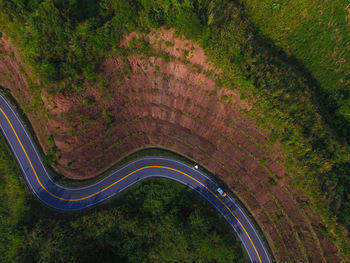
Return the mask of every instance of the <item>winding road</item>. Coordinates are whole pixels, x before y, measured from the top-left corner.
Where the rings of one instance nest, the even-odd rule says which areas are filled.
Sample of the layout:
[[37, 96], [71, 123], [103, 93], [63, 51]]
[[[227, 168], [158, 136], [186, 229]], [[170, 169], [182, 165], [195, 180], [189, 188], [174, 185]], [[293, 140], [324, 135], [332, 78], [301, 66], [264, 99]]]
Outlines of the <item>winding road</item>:
[[0, 127], [19, 165], [28, 186], [33, 193], [43, 204], [52, 209], [68, 212], [77, 212], [99, 204], [112, 197], [142, 180], [152, 177], [158, 177], [167, 178], [176, 181], [189, 187], [199, 194], [213, 206], [225, 219], [237, 234], [252, 262], [268, 263], [272, 261], [264, 245], [257, 232], [250, 220], [240, 207], [231, 196], [227, 195], [223, 197], [217, 191], [218, 186], [216, 182], [198, 170], [188, 165], [173, 159], [161, 157], [151, 157], [141, 158], [122, 167], [101, 180], [95, 183], [82, 187], [71, 188], [60, 185], [49, 175], [35, 146], [32, 139], [17, 114], [4, 96], [0, 94]]

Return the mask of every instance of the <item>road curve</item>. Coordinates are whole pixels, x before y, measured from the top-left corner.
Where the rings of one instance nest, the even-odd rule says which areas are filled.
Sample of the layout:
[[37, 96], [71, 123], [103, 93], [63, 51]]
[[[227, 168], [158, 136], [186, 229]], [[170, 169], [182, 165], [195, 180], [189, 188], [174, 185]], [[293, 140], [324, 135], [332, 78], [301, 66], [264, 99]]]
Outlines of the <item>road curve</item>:
[[28, 186], [33, 193], [43, 204], [52, 209], [68, 212], [75, 212], [83, 210], [101, 203], [142, 180], [153, 177], [159, 177], [171, 179], [187, 186], [191, 188], [209, 202], [225, 219], [237, 234], [252, 262], [269, 263], [271, 260], [258, 234], [253, 225], [247, 216], [230, 195], [223, 197], [217, 192], [218, 186], [215, 181], [205, 175], [192, 167], [173, 159], [161, 157], [151, 157], [141, 158], [124, 166], [97, 182], [83, 187], [78, 187], [72, 188], [63, 186], [57, 183], [48, 173], [34, 144], [32, 139], [16, 113], [4, 96], [0, 94], [0, 127], [19, 165]]

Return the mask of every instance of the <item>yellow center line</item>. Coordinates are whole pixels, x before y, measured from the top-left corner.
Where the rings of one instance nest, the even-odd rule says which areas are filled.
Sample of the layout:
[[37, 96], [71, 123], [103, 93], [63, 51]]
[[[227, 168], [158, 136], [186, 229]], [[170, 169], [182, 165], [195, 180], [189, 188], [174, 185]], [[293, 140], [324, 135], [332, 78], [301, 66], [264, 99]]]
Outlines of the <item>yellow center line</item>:
[[260, 263], [262, 263], [260, 256], [254, 244], [246, 230], [238, 218], [234, 214], [228, 206], [211, 190], [201, 182], [189, 175], [179, 170], [173, 168], [162, 166], [146, 166], [138, 169], [128, 174], [115, 182], [104, 188], [90, 195], [81, 198], [75, 199], [68, 199], [57, 196], [46, 189], [40, 180], [25, 149], [14, 128], [12, 124], [7, 116], [1, 107], [0, 110], [7, 120], [11, 127], [17, 139], [20, 144], [23, 151], [24, 152], [31, 167], [40, 186], [49, 194], [55, 198], [66, 201], [70, 201], [72, 202], [84, 200], [92, 197], [108, 189], [113, 186], [122, 181], [133, 174], [145, 169], [156, 168], [160, 168], [165, 169], [172, 170], [179, 173], [184, 175], [193, 180], [205, 188], [212, 194], [221, 202], [237, 221], [242, 228], [249, 239], [259, 259]]
[[189, 175], [181, 171], [174, 169], [175, 168], [163, 167], [166, 169], [173, 170], [186, 176], [190, 178], [198, 183], [205, 188], [219, 200], [226, 208], [232, 215], [237, 221], [244, 231], [249, 239], [254, 248], [255, 251], [259, 259], [260, 263], [261, 263], [261, 259], [259, 253], [258, 253], [256, 248], [254, 244], [246, 230], [240, 221], [234, 214], [228, 206], [223, 202], [221, 198], [220, 198], [210, 189], [201, 182]]

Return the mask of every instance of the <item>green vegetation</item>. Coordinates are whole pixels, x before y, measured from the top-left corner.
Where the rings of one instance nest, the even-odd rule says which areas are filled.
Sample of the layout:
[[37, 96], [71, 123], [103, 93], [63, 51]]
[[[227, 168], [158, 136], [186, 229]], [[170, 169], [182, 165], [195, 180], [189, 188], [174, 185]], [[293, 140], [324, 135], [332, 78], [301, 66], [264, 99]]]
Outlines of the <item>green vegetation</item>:
[[86, 97], [88, 98], [84, 98], [83, 101], [83, 105], [88, 106], [90, 106], [94, 104], [95, 102], [94, 98], [92, 97]]
[[214, 14], [219, 14], [220, 8], [226, 5], [224, 0], [217, 3], [205, 1], [196, 3], [189, 1], [142, 1], [110, 0], [88, 1], [76, 0], [72, 1], [66, 0], [24, 0], [14, 1], [0, 0], [0, 27], [21, 49], [23, 57], [30, 63], [37, 74], [46, 84], [59, 83], [55, 91], [62, 91], [79, 87], [82, 74], [91, 79], [96, 79], [96, 67], [111, 50], [118, 52], [117, 44], [125, 33], [135, 30], [143, 32], [166, 23], [170, 26], [177, 28], [188, 37], [199, 37], [203, 32], [203, 23], [206, 24], [208, 19], [205, 15], [200, 19], [197, 15], [210, 12], [211, 16], [210, 23], [213, 27], [222, 17], [216, 16], [214, 19]]
[[279, 1], [273, 0], [239, 0], [245, 5], [247, 14], [251, 17], [254, 23], [261, 31], [264, 35], [273, 40], [276, 44], [290, 55], [294, 56], [302, 62], [311, 73], [315, 80], [311, 85], [315, 98], [319, 103], [319, 110], [327, 117], [327, 121], [341, 134], [350, 139], [350, 127], [349, 123], [350, 119], [350, 78], [349, 74], [350, 70], [350, 37], [349, 30], [350, 8], [348, 0], [329, 1], [321, 0], [310, 1], [296, 0]]
[[53, 212], [41, 206], [27, 190], [24, 183], [19, 180], [21, 176], [18, 168], [2, 135], [0, 141], [0, 209], [0, 262], [148, 262], [249, 262], [238, 239], [221, 216], [201, 198], [186, 187], [174, 182], [158, 179], [148, 180], [139, 184], [116, 198], [99, 207], [80, 215], [72, 214], [66, 215]]
[[112, 117], [111, 111], [105, 109], [104, 111], [103, 109], [102, 115], [106, 122], [109, 128], [111, 126], [113, 119], [113, 115]]
[[[254, 95], [254, 108], [247, 113], [262, 126], [272, 132], [270, 142], [280, 141], [288, 157], [286, 165], [293, 180], [293, 185], [302, 189], [308, 194], [327, 225], [327, 231], [344, 253], [349, 253], [348, 232], [337, 223], [343, 224], [350, 231], [350, 182], [349, 145], [350, 131], [349, 56], [348, 11], [346, 0], [334, 1], [319, 0], [315, 1], [303, 1], [241, 0], [243, 7], [226, 0], [104, 0], [97, 1], [69, 0], [0, 0], [0, 31], [9, 36], [21, 50], [22, 54], [45, 84], [49, 84], [55, 92], [80, 91], [82, 75], [92, 80], [96, 79], [95, 69], [107, 55], [127, 55], [127, 50], [118, 48], [117, 44], [125, 33], [133, 31], [146, 32], [162, 25], [175, 28], [177, 32], [199, 43], [222, 73], [217, 79], [217, 83], [229, 89], [237, 89], [244, 95]], [[147, 55], [152, 54], [147, 44], [138, 39], [131, 43], [131, 50]], [[224, 102], [228, 99], [224, 96], [220, 99]]]
[[56, 166], [57, 164], [57, 162], [60, 158], [59, 151], [55, 144], [53, 137], [54, 136], [49, 136], [47, 140], [47, 145], [50, 147], [47, 154], [43, 156], [43, 159], [45, 163], [49, 165]]

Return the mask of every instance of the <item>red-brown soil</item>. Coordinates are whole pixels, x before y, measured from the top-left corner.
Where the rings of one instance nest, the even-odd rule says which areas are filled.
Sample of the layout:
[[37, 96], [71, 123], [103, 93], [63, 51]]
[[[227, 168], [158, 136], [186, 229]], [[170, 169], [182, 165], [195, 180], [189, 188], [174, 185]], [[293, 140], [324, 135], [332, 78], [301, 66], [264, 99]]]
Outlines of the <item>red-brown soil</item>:
[[[272, 147], [268, 146], [269, 132], [258, 127], [254, 121], [240, 112], [251, 109], [251, 102], [241, 100], [238, 92], [216, 87], [214, 79], [207, 77], [205, 73], [209, 70], [215, 71], [198, 45], [175, 37], [172, 31], [161, 30], [150, 34], [149, 41], [155, 45], [178, 59], [166, 63], [159, 57], [145, 57], [141, 55], [130, 55], [126, 59], [111, 57], [101, 65], [100, 72], [108, 81], [108, 89], [103, 91], [86, 79], [84, 84], [85, 90], [79, 95], [50, 95], [43, 93], [44, 108], [49, 112], [46, 125], [36, 131], [38, 136], [44, 141], [43, 134], [52, 134], [61, 156], [56, 170], [68, 177], [79, 179], [93, 177], [108, 168], [125, 155], [138, 149], [150, 146], [157, 146], [170, 149], [193, 159], [221, 178], [240, 199], [252, 214], [262, 229], [278, 262], [340, 262], [337, 249], [322, 233], [323, 223], [311, 205], [303, 205], [309, 201], [306, 195], [289, 187], [291, 179], [283, 168], [284, 158], [278, 142]], [[3, 55], [0, 60], [0, 84], [9, 88], [23, 106], [28, 107], [28, 101], [22, 98], [29, 96], [25, 74], [18, 69], [23, 66], [18, 56]], [[94, 98], [95, 104], [86, 107], [82, 101], [87, 98]], [[32, 113], [29, 117], [34, 126], [41, 122]], [[1, 43], [5, 44], [4, 50], [9, 53], [11, 49], [7, 40], [2, 39]], [[189, 52], [186, 64], [183, 63], [183, 49]], [[122, 41], [126, 47], [131, 36]], [[107, 120], [106, 115], [110, 116], [111, 124]], [[129, 67], [129, 74], [124, 70]]]
[[45, 109], [39, 112], [32, 109], [34, 104], [38, 103], [44, 105], [41, 101], [39, 102], [33, 98], [34, 93], [38, 93], [38, 91], [34, 91], [33, 86], [39, 87], [39, 82], [28, 76], [31, 76], [30, 72], [18, 54], [14, 49], [9, 40], [8, 40], [3, 36], [0, 40], [0, 85], [10, 90], [12, 95], [14, 96], [19, 104], [30, 120], [33, 128], [42, 147], [46, 150], [48, 149], [47, 141], [48, 133], [46, 111]]

